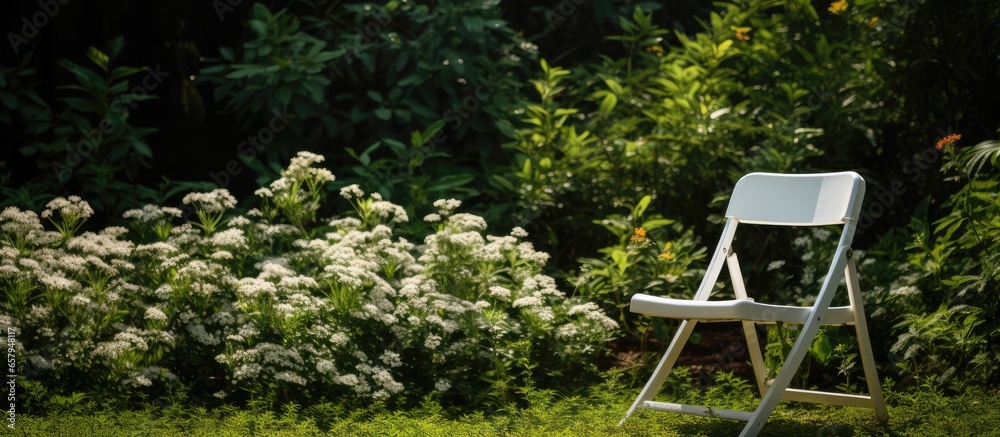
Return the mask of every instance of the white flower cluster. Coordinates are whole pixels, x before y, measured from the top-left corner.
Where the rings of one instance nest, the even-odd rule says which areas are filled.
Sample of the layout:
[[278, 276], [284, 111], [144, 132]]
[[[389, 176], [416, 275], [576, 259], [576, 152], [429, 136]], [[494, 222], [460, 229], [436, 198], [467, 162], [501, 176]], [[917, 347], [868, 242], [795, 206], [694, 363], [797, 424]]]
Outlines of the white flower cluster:
[[359, 199], [364, 197], [364, 192], [358, 184], [351, 184], [340, 189], [340, 195], [348, 200], [355, 199]]
[[237, 202], [227, 189], [220, 188], [209, 192], [196, 192], [185, 195], [182, 200], [183, 203], [191, 206], [198, 210], [213, 214], [222, 213], [236, 206]]
[[72, 237], [66, 244], [67, 249], [77, 252], [85, 256], [89, 255], [104, 258], [126, 258], [130, 256], [135, 248], [135, 244], [126, 240], [118, 240], [119, 233], [110, 233], [106, 230], [100, 233], [86, 232], [78, 236]]
[[[557, 357], [562, 361], [546, 363], [552, 371], [576, 371], [589, 363], [618, 326], [595, 306], [565, 297], [553, 278], [540, 273], [549, 255], [534, 250], [520, 227], [503, 236], [484, 235], [488, 224], [479, 216], [456, 212], [462, 203], [454, 199], [435, 201], [437, 230], [417, 245], [395, 235], [390, 225], [408, 220], [406, 210], [372, 193], [367, 199], [359, 186], [341, 188], [341, 195], [353, 202], [366, 202], [368, 217], [330, 219], [328, 231], [311, 234], [291, 225], [272, 223], [261, 210], [228, 220], [223, 228], [204, 232], [189, 223], [173, 227], [165, 241], [138, 245], [126, 239], [126, 229], [113, 227], [68, 238], [41, 238], [44, 229], [35, 213], [7, 207], [0, 216], [0, 272], [0, 288], [24, 290], [31, 295], [20, 312], [25, 332], [37, 333], [23, 337], [25, 359], [55, 381], [82, 370], [108, 372], [100, 379], [119, 381], [124, 392], [175, 383], [208, 387], [220, 398], [239, 392], [259, 393], [280, 384], [324, 395], [384, 399], [433, 391], [472, 395], [490, 390], [480, 375], [495, 370], [498, 360], [513, 374], [524, 369], [526, 357]], [[262, 195], [275, 195], [304, 174], [323, 183], [334, 179], [331, 173], [312, 167], [323, 157], [302, 152]], [[227, 190], [185, 195], [184, 203], [218, 216], [237, 205]], [[150, 206], [125, 212], [125, 217], [139, 224], [167, 222], [182, 215], [178, 209]], [[85, 215], [83, 200], [70, 198], [50, 205], [50, 212]], [[197, 371], [207, 357], [220, 367]], [[35, 235], [22, 249], [11, 243]], [[0, 322], [13, 316], [0, 313]], [[225, 382], [215, 376], [225, 371]]]
[[47, 203], [46, 208], [41, 214], [41, 218], [53, 218], [53, 214], [57, 212], [63, 217], [71, 217], [81, 219], [85, 219], [90, 217], [95, 213], [89, 204], [78, 196], [69, 196], [68, 198], [58, 197]]
[[22, 211], [15, 207], [11, 206], [4, 209], [0, 215], [0, 229], [4, 234], [16, 236], [14, 238], [22, 238], [33, 232], [43, 232], [43, 227], [36, 212], [30, 211]]
[[207, 244], [215, 248], [226, 249], [232, 251], [244, 251], [249, 249], [244, 231], [242, 229], [234, 228], [214, 233], [208, 240]]
[[140, 209], [132, 209], [128, 210], [123, 213], [123, 218], [133, 220], [139, 223], [145, 224], [149, 223], [154, 224], [181, 217], [182, 212], [179, 208], [169, 207], [162, 207], [155, 205], [146, 205]]
[[290, 165], [282, 172], [282, 177], [291, 177], [308, 178], [317, 183], [334, 182], [335, 178], [331, 171], [327, 169], [313, 167], [313, 165], [325, 161], [325, 156], [303, 151], [297, 153], [297, 155], [291, 159]]
[[[380, 218], [385, 219], [390, 219], [394, 223], [402, 223], [408, 221], [408, 217], [404, 208], [400, 206], [387, 201], [377, 200], [371, 203], [371, 209], [374, 214]], [[377, 195], [377, 193], [373, 193], [373, 197]]]
[[444, 217], [450, 216], [451, 214], [461, 206], [462, 202], [459, 200], [451, 198], [453, 199], [440, 199], [434, 202], [433, 205], [434, 207], [439, 208], [438, 215]]

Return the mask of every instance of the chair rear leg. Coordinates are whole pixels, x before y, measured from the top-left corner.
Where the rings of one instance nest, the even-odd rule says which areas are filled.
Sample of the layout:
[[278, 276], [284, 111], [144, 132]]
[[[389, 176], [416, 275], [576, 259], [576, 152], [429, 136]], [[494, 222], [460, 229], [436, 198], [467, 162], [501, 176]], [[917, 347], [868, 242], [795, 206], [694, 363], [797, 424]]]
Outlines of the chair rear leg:
[[859, 279], [854, 259], [852, 258], [845, 269], [847, 287], [850, 301], [855, 313], [855, 325], [860, 355], [870, 398], [878, 420], [883, 423], [888, 422], [888, 415], [881, 389], [880, 382], [875, 364], [866, 318], [860, 293]]

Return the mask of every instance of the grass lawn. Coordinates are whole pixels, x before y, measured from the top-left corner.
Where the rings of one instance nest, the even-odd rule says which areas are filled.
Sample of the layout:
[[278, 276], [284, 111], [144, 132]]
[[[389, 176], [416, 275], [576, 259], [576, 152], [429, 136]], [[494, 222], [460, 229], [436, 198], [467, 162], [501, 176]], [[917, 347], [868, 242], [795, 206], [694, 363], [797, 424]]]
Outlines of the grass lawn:
[[[331, 404], [301, 408], [288, 406], [282, 413], [258, 412], [228, 408], [211, 411], [175, 407], [124, 412], [66, 413], [40, 417], [18, 417], [15, 431], [5, 427], [6, 435], [47, 436], [57, 435], [80, 436], [237, 436], [254, 435], [277, 436], [575, 436], [735, 436], [742, 427], [742, 422], [649, 411], [640, 412], [618, 428], [617, 423], [632, 401], [632, 391], [602, 392], [603, 386], [594, 388], [593, 395], [562, 397], [542, 391], [533, 394], [531, 406], [487, 415], [478, 412], [454, 417], [433, 402], [407, 411], [388, 411], [378, 407], [350, 410]], [[858, 435], [889, 436], [1000, 436], [1000, 390], [974, 390], [952, 398], [916, 388], [903, 391], [889, 391], [886, 397], [891, 421], [886, 425], [879, 424], [870, 410], [781, 402], [760, 435], [791, 436], [813, 435], [820, 436]], [[727, 396], [720, 407], [749, 409], [755, 407], [756, 397], [744, 392]], [[707, 403], [706, 399], [690, 399]]]

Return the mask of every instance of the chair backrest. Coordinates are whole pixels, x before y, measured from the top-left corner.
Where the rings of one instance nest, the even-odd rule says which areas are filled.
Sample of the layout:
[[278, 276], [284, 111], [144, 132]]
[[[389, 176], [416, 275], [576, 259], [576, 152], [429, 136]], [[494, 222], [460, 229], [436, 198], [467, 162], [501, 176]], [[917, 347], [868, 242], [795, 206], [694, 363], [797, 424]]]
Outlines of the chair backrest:
[[856, 172], [836, 172], [837, 173], [801, 174], [752, 173], [740, 178], [735, 187], [726, 214], [742, 223], [772, 225], [799, 226], [812, 226], [842, 224], [858, 220], [865, 190], [864, 180]]

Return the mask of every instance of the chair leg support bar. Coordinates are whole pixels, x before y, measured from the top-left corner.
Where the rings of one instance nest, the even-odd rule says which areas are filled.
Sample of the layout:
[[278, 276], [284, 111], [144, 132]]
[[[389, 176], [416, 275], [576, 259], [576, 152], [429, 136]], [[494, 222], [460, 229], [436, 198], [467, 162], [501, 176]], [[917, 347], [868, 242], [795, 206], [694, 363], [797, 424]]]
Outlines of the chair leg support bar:
[[648, 401], [643, 404], [643, 408], [645, 408], [659, 411], [674, 412], [695, 415], [710, 417], [716, 417], [734, 420], [748, 421], [753, 413], [750, 412], [735, 410], [715, 408], [703, 406]]
[[683, 320], [677, 332], [668, 348], [668, 352], [664, 356], [654, 371], [653, 375], [650, 379], [624, 417], [619, 423], [620, 426], [629, 417], [646, 401], [651, 401], [669, 375], [680, 354], [681, 349], [690, 336], [697, 322], [695, 321]]

